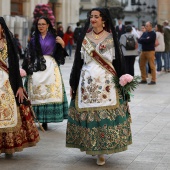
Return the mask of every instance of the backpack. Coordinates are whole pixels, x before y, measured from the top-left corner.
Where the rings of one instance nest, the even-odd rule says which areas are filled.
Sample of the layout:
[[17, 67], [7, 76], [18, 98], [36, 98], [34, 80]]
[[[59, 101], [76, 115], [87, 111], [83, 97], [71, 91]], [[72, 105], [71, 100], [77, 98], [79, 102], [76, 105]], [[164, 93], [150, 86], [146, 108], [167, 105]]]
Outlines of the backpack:
[[134, 35], [130, 35], [126, 36], [125, 34], [126, 40], [126, 47], [125, 45], [126, 50], [135, 50], [136, 48], [136, 43], [134, 37]]

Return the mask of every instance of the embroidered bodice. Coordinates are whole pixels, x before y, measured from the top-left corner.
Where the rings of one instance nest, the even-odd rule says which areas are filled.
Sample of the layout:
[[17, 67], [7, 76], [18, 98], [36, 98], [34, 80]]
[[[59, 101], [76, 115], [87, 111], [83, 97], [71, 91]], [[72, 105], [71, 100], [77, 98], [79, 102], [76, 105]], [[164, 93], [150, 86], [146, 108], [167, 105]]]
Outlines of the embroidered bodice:
[[[112, 62], [113, 59], [115, 59], [115, 51], [113, 39], [111, 34], [110, 33], [108, 37], [107, 37], [102, 41], [97, 44], [95, 44], [92, 40], [88, 38], [90, 42], [96, 50], [98, 52], [102, 55], [104, 59], [109, 60], [107, 61]], [[82, 46], [81, 50], [82, 58], [83, 59], [85, 64], [90, 63], [88, 62], [92, 61], [92, 59], [87, 53]]]
[[3, 48], [0, 52], [0, 60], [6, 63], [7, 57], [7, 45], [8, 44], [4, 43], [4, 47]]
[[[105, 108], [110, 109], [112, 109], [118, 106], [118, 95], [113, 82], [113, 75], [107, 71], [96, 61], [89, 55], [85, 46], [84, 47], [82, 46], [81, 52], [82, 56], [83, 61], [84, 59], [84, 64], [82, 67], [79, 84], [78, 90], [78, 94], [76, 100], [76, 105], [78, 110], [89, 110], [87, 109], [93, 110], [97, 110]], [[111, 34], [101, 42], [97, 44], [93, 43], [88, 37], [88, 39], [95, 49], [95, 50], [101, 54], [101, 57], [107, 61], [111, 67], [113, 67], [111, 63], [115, 57], [115, 49], [113, 45], [113, 39], [111, 35]]]

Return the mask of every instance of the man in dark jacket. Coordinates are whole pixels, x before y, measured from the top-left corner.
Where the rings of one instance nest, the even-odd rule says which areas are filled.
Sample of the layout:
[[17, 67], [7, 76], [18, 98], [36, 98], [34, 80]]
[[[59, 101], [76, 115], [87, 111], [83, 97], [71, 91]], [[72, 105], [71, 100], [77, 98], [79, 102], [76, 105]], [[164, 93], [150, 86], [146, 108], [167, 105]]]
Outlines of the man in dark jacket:
[[122, 20], [118, 20], [118, 25], [116, 26], [116, 30], [118, 37], [118, 41], [120, 39], [121, 35], [126, 33], [125, 27], [126, 26], [122, 24]]
[[138, 40], [138, 43], [142, 44], [142, 50], [140, 58], [140, 64], [141, 76], [142, 80], [141, 80], [140, 84], [147, 84], [146, 77], [147, 79], [146, 68], [146, 64], [148, 60], [151, 70], [151, 74], [152, 78], [150, 83], [148, 83], [148, 85], [152, 85], [156, 84], [156, 75], [155, 58], [155, 46], [156, 34], [152, 29], [152, 23], [148, 21], [145, 25], [146, 30]]
[[74, 42], [76, 45], [77, 43], [77, 42], [82, 30], [82, 28], [80, 24], [80, 22], [77, 22], [76, 26], [77, 24], [77, 26], [74, 31], [74, 36], [73, 34]]

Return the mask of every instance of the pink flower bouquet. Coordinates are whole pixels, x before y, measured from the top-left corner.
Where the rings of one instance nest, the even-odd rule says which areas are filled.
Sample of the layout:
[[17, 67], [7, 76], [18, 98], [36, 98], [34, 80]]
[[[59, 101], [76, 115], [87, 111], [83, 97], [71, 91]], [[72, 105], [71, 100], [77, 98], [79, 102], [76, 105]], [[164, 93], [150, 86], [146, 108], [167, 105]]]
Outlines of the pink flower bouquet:
[[125, 74], [123, 75], [119, 78], [115, 76], [113, 77], [113, 81], [115, 84], [115, 86], [118, 90], [119, 88], [119, 90], [123, 96], [124, 100], [126, 100], [130, 101], [130, 96], [132, 96], [131, 91], [135, 91], [134, 90], [138, 84], [138, 80], [141, 78], [138, 76], [134, 76], [134, 77], [128, 74]]
[[131, 82], [133, 80], [133, 76], [132, 76], [128, 74], [124, 74], [126, 75], [122, 75], [119, 79], [119, 83], [121, 86], [125, 86], [126, 84]]
[[25, 70], [21, 68], [20, 69], [20, 73], [21, 77], [25, 77], [27, 75]]

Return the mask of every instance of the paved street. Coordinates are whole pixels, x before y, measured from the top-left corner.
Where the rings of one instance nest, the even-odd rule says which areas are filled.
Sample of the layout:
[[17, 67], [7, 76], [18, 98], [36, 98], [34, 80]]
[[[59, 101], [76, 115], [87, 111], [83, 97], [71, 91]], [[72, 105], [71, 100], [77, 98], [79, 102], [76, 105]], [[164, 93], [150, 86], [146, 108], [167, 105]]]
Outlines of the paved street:
[[[170, 73], [160, 73], [158, 77], [156, 85], [139, 85], [134, 93], [134, 97], [130, 103], [132, 122], [133, 144], [129, 146], [127, 151], [106, 156], [106, 165], [100, 167], [96, 165], [96, 157], [89, 156], [77, 149], [66, 148], [65, 145], [66, 119], [64, 122], [55, 124], [49, 124], [49, 130], [44, 133], [40, 131], [41, 140], [36, 147], [25, 149], [23, 152], [15, 153], [13, 159], [6, 159], [3, 153], [0, 156], [0, 170], [76, 170], [97, 170], [101, 169], [106, 170], [170, 170]], [[61, 66], [68, 99], [70, 102], [69, 91], [69, 77], [73, 59], [69, 60], [67, 57], [65, 66]], [[138, 59], [136, 59], [135, 71], [136, 75], [140, 75], [138, 64]]]

